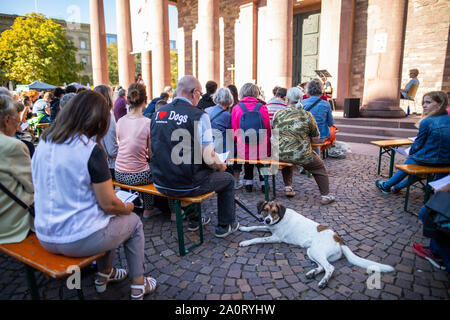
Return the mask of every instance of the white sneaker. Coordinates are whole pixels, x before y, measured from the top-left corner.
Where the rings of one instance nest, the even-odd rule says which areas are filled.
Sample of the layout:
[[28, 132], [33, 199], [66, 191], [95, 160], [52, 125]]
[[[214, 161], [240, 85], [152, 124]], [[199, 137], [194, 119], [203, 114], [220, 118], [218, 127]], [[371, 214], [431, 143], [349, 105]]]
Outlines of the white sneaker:
[[240, 180], [237, 184], [235, 180], [234, 185], [234, 189], [237, 190], [241, 189], [243, 186], [243, 182], [241, 181]]
[[332, 195], [328, 195], [326, 196], [322, 196], [321, 199], [321, 204], [326, 205], [331, 203], [335, 201], [335, 197]]

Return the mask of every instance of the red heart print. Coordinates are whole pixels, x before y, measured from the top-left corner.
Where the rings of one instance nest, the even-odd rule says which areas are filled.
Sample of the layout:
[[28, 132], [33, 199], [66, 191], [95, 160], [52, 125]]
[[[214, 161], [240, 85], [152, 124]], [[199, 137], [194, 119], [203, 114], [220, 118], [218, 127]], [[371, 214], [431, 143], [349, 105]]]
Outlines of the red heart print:
[[163, 111], [159, 113], [159, 117], [161, 120], [166, 117], [167, 113], [167, 111]]

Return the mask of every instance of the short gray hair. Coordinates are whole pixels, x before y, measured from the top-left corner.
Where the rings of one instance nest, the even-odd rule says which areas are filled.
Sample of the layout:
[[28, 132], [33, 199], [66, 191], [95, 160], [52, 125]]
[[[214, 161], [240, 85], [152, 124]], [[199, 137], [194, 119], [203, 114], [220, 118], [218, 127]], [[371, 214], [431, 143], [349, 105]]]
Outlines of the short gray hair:
[[294, 105], [301, 101], [302, 97], [302, 92], [299, 88], [295, 87], [292, 87], [294, 88], [290, 88], [287, 92], [286, 97], [291, 105]]
[[5, 87], [0, 87], [0, 95], [5, 95], [10, 97], [11, 99], [13, 96], [9, 90]]
[[259, 89], [255, 84], [251, 83], [247, 83], [243, 85], [239, 92], [239, 98], [242, 99], [242, 98], [250, 96], [251, 97], [258, 98], [260, 94], [260, 90]]
[[323, 91], [323, 87], [322, 83], [319, 79], [315, 78], [316, 79], [312, 79], [307, 85], [307, 94], [310, 96], [314, 96], [321, 95]]
[[60, 103], [60, 109], [61, 109], [66, 105], [69, 100], [75, 96], [76, 96], [76, 94], [71, 92], [71, 93], [66, 94], [61, 98]]
[[126, 94], [126, 90], [122, 88], [122, 89], [119, 90], [118, 95], [121, 96], [125, 96]]
[[13, 99], [8, 95], [2, 94], [0, 94], [0, 125], [3, 126], [3, 122], [5, 118], [7, 115], [12, 116], [13, 116], [18, 112]]
[[230, 90], [227, 88], [221, 88], [217, 90], [218, 91], [214, 94], [213, 101], [214, 103], [221, 106], [227, 107], [227, 108], [231, 106], [233, 103], [234, 102], [233, 97]]

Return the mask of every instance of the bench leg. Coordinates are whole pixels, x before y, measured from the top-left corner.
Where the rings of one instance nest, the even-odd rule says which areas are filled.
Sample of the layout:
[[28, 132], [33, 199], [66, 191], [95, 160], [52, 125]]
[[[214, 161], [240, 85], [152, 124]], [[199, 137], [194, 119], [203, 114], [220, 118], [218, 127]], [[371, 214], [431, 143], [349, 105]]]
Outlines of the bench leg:
[[429, 200], [431, 191], [431, 187], [429, 185], [430, 182], [433, 181], [434, 176], [433, 174], [429, 174], [428, 176], [427, 174], [427, 178], [424, 191], [425, 191], [424, 201], [424, 205]]
[[390, 159], [389, 177], [390, 180], [391, 176], [392, 178], [394, 165], [395, 159], [395, 151], [391, 149], [390, 156], [391, 156]]
[[404, 209], [407, 213], [408, 212], [407, 210], [409, 195], [410, 187], [412, 179], [412, 175], [408, 174], [408, 180], [406, 192], [405, 197]]
[[179, 250], [180, 256], [184, 256], [186, 253], [184, 241], [184, 235], [182, 221], [183, 221], [181, 213], [181, 204], [180, 200], [175, 200], [174, 203], [174, 209], [176, 217], [177, 230], [179, 246]]
[[380, 147], [379, 154], [378, 169], [378, 175], [380, 175], [381, 166], [382, 154], [383, 154], [382, 151], [382, 147]]
[[30, 290], [30, 295], [31, 293], [32, 300], [40, 300], [40, 297], [36, 280], [34, 273], [34, 269], [30, 267], [27, 265], [25, 265], [25, 269], [27, 278], [28, 285]]

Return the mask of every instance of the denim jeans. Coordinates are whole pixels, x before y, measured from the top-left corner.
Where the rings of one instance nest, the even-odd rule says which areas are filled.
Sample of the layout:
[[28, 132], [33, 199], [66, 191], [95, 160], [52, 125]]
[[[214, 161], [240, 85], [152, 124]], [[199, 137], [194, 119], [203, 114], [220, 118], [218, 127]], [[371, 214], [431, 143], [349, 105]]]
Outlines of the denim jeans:
[[[385, 182], [384, 185], [385, 188], [390, 188], [395, 185], [401, 189], [406, 187], [408, 182], [408, 174], [400, 170], [398, 170], [391, 178], [391, 179]], [[417, 162], [409, 158], [403, 163], [406, 164], [418, 164]], [[416, 176], [413, 176], [412, 183], [413, 183], [419, 180]]]
[[[408, 174], [400, 170], [398, 170], [391, 178], [391, 179], [385, 182], [384, 185], [385, 188], [390, 188], [395, 185], [401, 189], [405, 188], [407, 185], [408, 181], [407, 176], [408, 178]], [[405, 164], [421, 164], [412, 159], [408, 158], [404, 163]], [[441, 173], [436, 175], [434, 180], [437, 180], [442, 178], [446, 176], [449, 173]], [[420, 180], [417, 176], [413, 176], [412, 178], [411, 185], [419, 180]]]
[[202, 195], [214, 191], [217, 193], [218, 221], [218, 225], [226, 225], [233, 224], [236, 219], [235, 213], [234, 190], [234, 183], [235, 181], [233, 175], [227, 172], [219, 172], [215, 171], [201, 184], [199, 188], [193, 191], [188, 191], [184, 192], [162, 189], [157, 189], [162, 193], [170, 196], [179, 197], [190, 197]]

